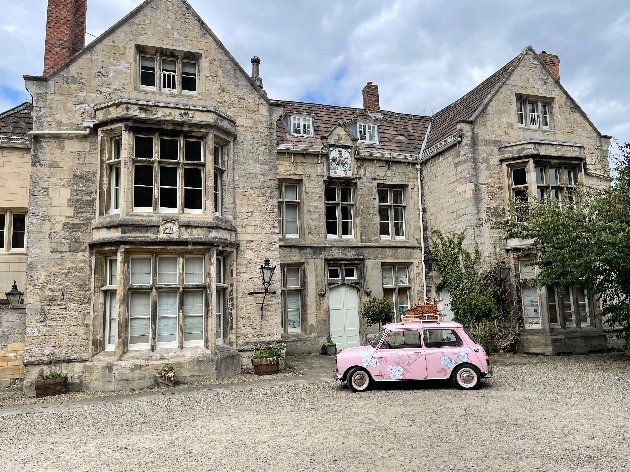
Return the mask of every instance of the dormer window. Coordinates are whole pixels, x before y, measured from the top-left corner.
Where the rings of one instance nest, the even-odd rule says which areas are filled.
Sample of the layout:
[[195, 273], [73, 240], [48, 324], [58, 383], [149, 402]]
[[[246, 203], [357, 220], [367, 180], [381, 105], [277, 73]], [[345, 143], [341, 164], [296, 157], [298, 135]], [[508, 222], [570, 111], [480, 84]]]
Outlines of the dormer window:
[[294, 115], [291, 119], [291, 135], [298, 137], [313, 137], [313, 130], [312, 117]]
[[363, 123], [358, 123], [358, 134], [359, 142], [370, 144], [378, 144], [378, 132], [377, 125], [373, 124]]
[[516, 103], [517, 123], [519, 127], [526, 127], [534, 129], [551, 129], [550, 104], [549, 102], [533, 99], [524, 99], [522, 100], [517, 100]]

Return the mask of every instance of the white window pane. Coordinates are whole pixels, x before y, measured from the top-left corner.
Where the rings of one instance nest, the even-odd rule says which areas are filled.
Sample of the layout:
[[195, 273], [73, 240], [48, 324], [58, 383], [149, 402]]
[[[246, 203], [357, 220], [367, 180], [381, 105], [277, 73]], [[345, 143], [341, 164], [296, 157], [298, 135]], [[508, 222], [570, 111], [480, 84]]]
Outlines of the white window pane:
[[204, 291], [185, 291], [184, 296], [184, 316], [198, 315], [202, 315], [204, 312]]
[[147, 258], [131, 258], [131, 284], [136, 285], [149, 285], [151, 282], [151, 257]]
[[185, 73], [192, 74], [196, 74], [196, 63], [188, 62], [182, 62], [182, 72]]
[[398, 266], [397, 269], [397, 284], [402, 285], [407, 285], [409, 284], [408, 273], [408, 268], [405, 266]]
[[300, 269], [298, 268], [286, 268], [286, 286], [289, 287], [300, 287]]
[[331, 279], [339, 279], [340, 277], [340, 268], [332, 267], [328, 269], [328, 278]]
[[178, 284], [178, 257], [158, 257], [158, 284]]
[[287, 235], [299, 235], [298, 214], [298, 204], [286, 204], [286, 214], [285, 231]]
[[117, 259], [113, 258], [109, 258], [111, 259], [108, 259], [108, 266], [107, 285], [112, 286], [118, 285], [117, 284]]
[[158, 296], [157, 313], [158, 317], [157, 322], [157, 343], [177, 343], [178, 302], [177, 304], [178, 292], [159, 292]]
[[203, 257], [185, 257], [185, 284], [199, 284], [204, 282], [203, 263]]
[[356, 269], [353, 267], [347, 267], [345, 268], [344, 269], [344, 277], [347, 279], [356, 279]]
[[218, 343], [223, 343], [223, 319], [225, 307], [224, 298], [224, 290], [216, 290], [215, 299], [215, 337]]
[[131, 292], [129, 304], [129, 325], [130, 337], [129, 341], [130, 345], [139, 344], [144, 344], [148, 345], [150, 341], [150, 306], [151, 300], [150, 292]]
[[394, 282], [393, 267], [386, 267], [382, 269], [382, 282], [384, 286], [390, 286], [394, 285]]
[[300, 292], [294, 292], [287, 292], [287, 315], [288, 327], [287, 325], [288, 332], [299, 332], [301, 329], [301, 319], [300, 312], [301, 314]]
[[216, 283], [218, 284], [222, 284], [226, 281], [225, 280], [224, 259], [221, 257], [217, 257], [216, 262]]
[[203, 317], [201, 316], [196, 316], [192, 317], [188, 317], [184, 319], [184, 342], [186, 343], [202, 345], [203, 344], [204, 336], [203, 332], [204, 328]]
[[296, 185], [285, 185], [285, 199], [288, 200], [298, 200], [298, 186]]
[[116, 292], [108, 292], [107, 295], [107, 331], [106, 335], [107, 341], [105, 342], [109, 345], [115, 345], [116, 341], [117, 333], [117, 307]]

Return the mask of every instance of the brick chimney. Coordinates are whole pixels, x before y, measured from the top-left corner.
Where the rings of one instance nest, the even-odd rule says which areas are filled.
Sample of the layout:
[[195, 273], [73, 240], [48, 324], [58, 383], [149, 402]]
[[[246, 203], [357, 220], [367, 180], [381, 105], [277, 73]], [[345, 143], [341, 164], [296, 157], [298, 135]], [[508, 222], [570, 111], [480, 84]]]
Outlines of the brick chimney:
[[543, 62], [555, 77], [560, 81], [560, 74], [559, 70], [560, 60], [557, 55], [547, 53], [546, 51], [542, 51], [539, 55]]
[[44, 77], [63, 64], [71, 57], [85, 46], [87, 0], [48, 0], [48, 2], [44, 64]]
[[379, 94], [377, 85], [373, 85], [372, 82], [368, 82], [366, 86], [362, 89], [363, 97], [363, 108], [367, 110], [370, 113], [379, 113], [380, 111]]

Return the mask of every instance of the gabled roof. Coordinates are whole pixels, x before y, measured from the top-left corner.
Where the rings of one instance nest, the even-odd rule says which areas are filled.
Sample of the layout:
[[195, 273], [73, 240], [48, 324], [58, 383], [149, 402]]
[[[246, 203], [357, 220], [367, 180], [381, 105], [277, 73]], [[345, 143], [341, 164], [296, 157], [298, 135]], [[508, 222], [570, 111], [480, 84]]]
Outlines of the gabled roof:
[[490, 100], [499, 88], [505, 81], [521, 60], [527, 48], [521, 52], [521, 53], [484, 81], [472, 90], [457, 100], [436, 113], [432, 117], [431, 131], [427, 143], [427, 149], [456, 133], [456, 128], [457, 122], [471, 120], [480, 108]]
[[379, 144], [358, 144], [359, 149], [370, 149], [376, 152], [397, 153], [410, 155], [419, 153], [430, 121], [430, 117], [382, 111], [378, 114], [370, 114], [366, 109], [286, 101], [275, 101], [271, 103], [284, 107], [283, 117], [290, 115], [300, 115], [313, 117], [314, 137], [310, 138], [301, 138], [290, 135], [282, 121], [282, 117], [278, 120], [276, 135], [278, 146], [284, 145], [307, 146], [315, 147], [322, 146], [323, 142], [337, 125], [346, 125], [364, 121], [378, 124]]
[[[30, 80], [48, 80], [73, 63], [88, 51], [92, 49], [113, 33], [119, 28], [139, 14], [145, 8], [152, 3], [160, 0], [145, 0], [145, 1], [95, 39], [74, 55], [63, 64], [46, 76], [35, 76], [25, 75], [24, 78]], [[194, 9], [186, 0], [170, 0], [173, 1], [179, 1], [193, 16], [200, 24], [202, 28], [210, 35], [217, 45], [229, 59], [266, 101], [270, 101], [267, 96], [242, 67]]]
[[32, 111], [32, 105], [30, 102], [26, 102], [20, 105], [0, 114], [0, 136], [12, 138], [26, 138], [28, 132], [32, 131], [33, 126]]

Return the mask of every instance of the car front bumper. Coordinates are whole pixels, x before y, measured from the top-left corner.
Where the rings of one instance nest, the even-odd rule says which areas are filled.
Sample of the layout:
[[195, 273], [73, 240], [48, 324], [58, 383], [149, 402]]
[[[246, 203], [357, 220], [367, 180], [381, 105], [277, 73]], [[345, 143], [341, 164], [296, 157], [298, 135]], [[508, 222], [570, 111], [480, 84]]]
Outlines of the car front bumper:
[[341, 381], [343, 378], [343, 376], [336, 371], [333, 371], [333, 380], [337, 381]]
[[493, 370], [492, 366], [488, 366], [488, 372], [483, 375], [483, 378], [492, 378], [493, 376]]

